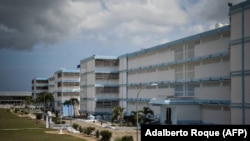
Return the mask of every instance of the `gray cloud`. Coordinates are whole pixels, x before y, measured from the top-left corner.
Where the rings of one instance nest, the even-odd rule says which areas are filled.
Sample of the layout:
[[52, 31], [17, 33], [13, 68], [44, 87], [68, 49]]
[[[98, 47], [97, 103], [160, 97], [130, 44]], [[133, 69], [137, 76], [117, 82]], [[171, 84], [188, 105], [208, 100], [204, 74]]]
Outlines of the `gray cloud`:
[[[136, 1], [132, 0], [61, 0], [0, 0], [0, 49], [29, 50], [38, 44], [49, 45], [64, 41], [75, 35], [81, 35], [82, 39], [90, 39], [94, 42], [98, 41], [103, 42], [114, 42], [114, 38], [118, 41], [130, 43], [139, 46], [150, 46], [166, 40], [172, 40], [178, 30], [178, 35], [185, 35], [200, 32], [208, 29], [208, 27], [217, 22], [227, 22], [228, 9], [226, 0], [177, 0], [153, 0], [140, 0]], [[189, 31], [183, 31], [183, 27]]]
[[62, 40], [64, 38], [71, 32], [72, 28], [72, 22], [64, 10], [66, 4], [66, 0], [23, 0], [19, 1], [13, 0], [0, 0], [0, 48], [8, 48], [12, 49], [23, 50], [23, 49], [27, 50], [31, 49], [35, 45], [40, 43], [43, 44], [52, 44]]

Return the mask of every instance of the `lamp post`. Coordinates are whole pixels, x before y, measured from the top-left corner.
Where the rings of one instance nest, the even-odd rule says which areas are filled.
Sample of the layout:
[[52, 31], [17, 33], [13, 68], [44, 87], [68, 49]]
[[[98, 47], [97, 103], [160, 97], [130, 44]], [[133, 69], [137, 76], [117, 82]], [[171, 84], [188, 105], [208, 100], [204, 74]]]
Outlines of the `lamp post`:
[[[138, 129], [139, 131], [138, 123], [139, 125], [138, 120], [138, 99], [139, 95], [142, 90], [142, 88], [143, 88], [145, 87], [140, 87], [140, 88], [137, 93], [136, 102], [136, 141], [138, 141]], [[149, 86], [156, 86], [159, 84], [154, 83]]]
[[62, 131], [63, 128], [62, 123], [63, 110], [62, 105], [64, 103], [61, 103], [61, 107], [60, 120], [61, 126], [59, 134], [64, 134]]

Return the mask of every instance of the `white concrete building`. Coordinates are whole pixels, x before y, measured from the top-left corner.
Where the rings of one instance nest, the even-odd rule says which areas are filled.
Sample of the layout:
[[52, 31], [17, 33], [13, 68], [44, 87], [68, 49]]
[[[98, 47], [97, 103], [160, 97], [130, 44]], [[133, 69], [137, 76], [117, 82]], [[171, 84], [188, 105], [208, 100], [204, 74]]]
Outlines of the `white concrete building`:
[[[250, 36], [250, 28], [245, 25], [250, 25], [249, 16], [250, 18], [250, 0], [230, 7], [230, 25], [215, 24], [215, 29], [191, 36], [132, 53], [122, 55], [117, 58], [115, 57], [99, 56], [95, 55], [91, 57], [81, 60], [81, 80], [80, 84], [81, 90], [81, 111], [89, 113], [110, 113], [112, 107], [118, 104], [126, 109], [128, 115], [131, 111], [135, 111], [137, 106], [140, 111], [144, 106], [148, 106], [154, 111], [155, 115], [159, 115], [161, 124], [250, 124], [250, 90], [248, 86], [250, 81], [250, 63], [246, 61], [250, 59], [245, 52], [250, 52], [249, 46]], [[116, 75], [119, 71], [119, 76]]]
[[230, 63], [231, 85], [231, 98], [230, 96], [231, 102], [230, 106], [231, 108], [231, 124], [250, 124], [250, 84], [250, 62], [249, 64], [250, 56], [249, 57], [250, 49], [250, 26], [249, 28], [250, 22], [250, 0], [231, 7], [229, 14], [231, 18], [231, 40], [229, 44], [230, 48]]
[[37, 95], [41, 93], [42, 92], [48, 92], [48, 78], [34, 77], [36, 78], [32, 79], [32, 98], [35, 99], [36, 99]]
[[2, 108], [7, 107], [4, 105], [23, 105], [27, 102], [26, 101], [25, 102], [26, 98], [30, 98], [32, 95], [32, 93], [31, 92], [23, 91], [0, 91], [0, 105], [1, 105], [0, 107]]
[[119, 64], [118, 57], [108, 56], [102, 56], [94, 55], [88, 58], [87, 58], [80, 61], [80, 77], [81, 83], [80, 81], [81, 97], [81, 113], [100, 114], [111, 114], [112, 111], [111, 111], [113, 107], [119, 105], [119, 74], [118, 70], [119, 68]]
[[[72, 98], [77, 98], [80, 104], [80, 94], [79, 96], [80, 91], [79, 82], [80, 84], [79, 70], [74, 70], [60, 69], [60, 70], [55, 72], [53, 76], [49, 79], [51, 83], [49, 83], [51, 87], [50, 87], [54, 97], [54, 107], [56, 111], [59, 111], [63, 110], [64, 117], [65, 116], [72, 116], [73, 114], [73, 110], [72, 106], [69, 107], [63, 104], [66, 100], [70, 100]], [[78, 111], [80, 107], [79, 108], [79, 104], [78, 107], [75, 107], [75, 110]], [[54, 82], [54, 86], [53, 84]]]
[[[154, 111], [156, 115], [160, 114], [162, 120], [160, 124], [189, 124], [187, 123], [195, 124], [216, 122], [219, 123], [226, 123], [230, 121], [230, 113], [229, 109], [230, 97], [230, 64], [228, 44], [230, 40], [230, 26], [226, 26], [195, 35], [157, 46], [130, 54], [125, 55], [120, 57], [120, 83], [125, 87], [121, 87], [120, 94], [127, 97], [127, 101], [123, 103], [127, 108], [128, 112], [135, 111], [136, 103], [136, 95], [141, 88], [142, 90], [139, 96], [139, 110], [144, 106], [150, 106]], [[220, 116], [213, 121], [213, 117], [206, 117], [213, 112], [217, 112]], [[148, 103], [151, 98], [155, 98], [149, 102], [155, 105], [162, 105], [157, 107], [156, 106], [148, 105]], [[150, 85], [155, 83], [159, 86], [152, 86]], [[169, 114], [162, 114], [167, 112]]]

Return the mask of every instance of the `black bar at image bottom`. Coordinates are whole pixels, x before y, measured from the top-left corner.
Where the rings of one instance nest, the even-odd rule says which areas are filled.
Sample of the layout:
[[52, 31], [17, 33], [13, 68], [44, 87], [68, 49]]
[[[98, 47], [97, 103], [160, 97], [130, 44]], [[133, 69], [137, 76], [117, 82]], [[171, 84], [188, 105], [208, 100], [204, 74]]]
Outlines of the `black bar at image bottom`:
[[250, 134], [250, 125], [141, 125], [141, 139], [142, 141], [151, 140], [157, 139], [158, 141], [162, 140], [175, 139], [184, 139], [201, 140], [212, 140], [210, 141], [219, 140], [235, 140], [246, 141], [250, 141], [249, 132]]

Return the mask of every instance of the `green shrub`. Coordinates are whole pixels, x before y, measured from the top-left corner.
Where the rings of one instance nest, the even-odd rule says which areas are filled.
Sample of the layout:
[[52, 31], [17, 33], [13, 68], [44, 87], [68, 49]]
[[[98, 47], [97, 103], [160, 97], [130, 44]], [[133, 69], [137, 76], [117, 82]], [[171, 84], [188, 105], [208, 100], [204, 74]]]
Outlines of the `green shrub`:
[[101, 140], [104, 141], [110, 141], [110, 140], [112, 136], [112, 132], [111, 132], [108, 130], [104, 130], [100, 132], [101, 136], [102, 136]]
[[98, 129], [96, 132], [96, 138], [99, 138], [100, 137], [100, 133]]
[[19, 109], [16, 108], [14, 111], [15, 113], [19, 112]]
[[77, 130], [79, 130], [80, 125], [76, 124], [78, 123], [73, 123], [72, 127]]
[[122, 137], [121, 140], [122, 141], [133, 141], [133, 137], [131, 136], [126, 135]]
[[82, 134], [83, 130], [83, 129], [80, 125], [79, 127], [79, 130]]
[[59, 120], [54, 123], [56, 124], [62, 124], [60, 123], [64, 124], [67, 122], [63, 121], [62, 122]]
[[87, 127], [85, 130], [85, 134], [90, 135], [95, 129], [95, 127]]
[[36, 119], [41, 120], [42, 118], [42, 114], [38, 113], [37, 115], [36, 113]]
[[52, 117], [52, 122], [56, 123], [59, 119], [56, 117]]

